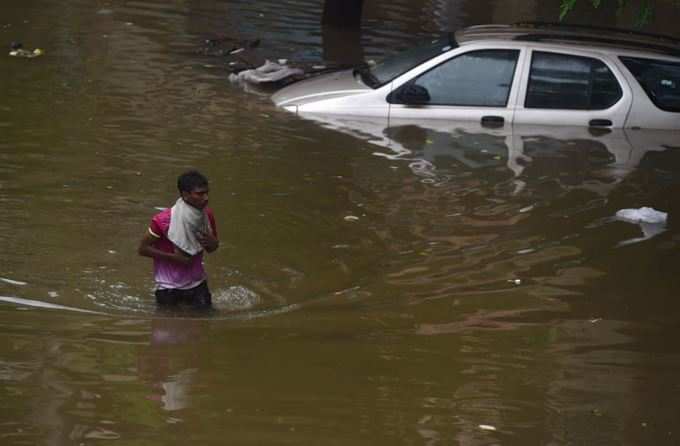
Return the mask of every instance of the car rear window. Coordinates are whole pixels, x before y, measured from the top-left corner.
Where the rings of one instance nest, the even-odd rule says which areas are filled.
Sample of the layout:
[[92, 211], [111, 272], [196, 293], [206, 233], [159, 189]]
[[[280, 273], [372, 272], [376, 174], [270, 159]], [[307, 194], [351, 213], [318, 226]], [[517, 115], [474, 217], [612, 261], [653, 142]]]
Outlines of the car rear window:
[[653, 59], [628, 57], [620, 57], [620, 59], [633, 75], [655, 105], [659, 108], [665, 111], [676, 112], [680, 112], [680, 63], [666, 61]]
[[606, 65], [602, 61], [593, 58], [546, 52], [534, 51], [532, 57], [531, 68], [525, 103], [525, 108], [588, 110], [600, 110], [608, 108], [617, 102], [622, 97], [622, 90], [616, 78]]

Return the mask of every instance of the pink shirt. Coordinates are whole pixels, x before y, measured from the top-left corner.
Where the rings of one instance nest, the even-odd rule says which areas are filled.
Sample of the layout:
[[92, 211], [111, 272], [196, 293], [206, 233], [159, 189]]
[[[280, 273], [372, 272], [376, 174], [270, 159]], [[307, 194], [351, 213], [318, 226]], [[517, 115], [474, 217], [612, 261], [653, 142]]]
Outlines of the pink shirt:
[[[203, 265], [203, 258], [204, 252], [192, 256], [190, 265], [185, 265], [168, 260], [159, 258], [153, 258], [154, 272], [154, 278], [157, 289], [189, 289], [198, 285], [206, 279], [206, 274]], [[167, 208], [154, 216], [149, 227], [149, 232], [158, 239], [154, 245], [158, 249], [167, 252], [174, 252], [174, 244], [167, 238], [171, 217], [171, 208]], [[216, 225], [212, 209], [206, 208], [206, 211], [214, 236], [217, 237], [217, 232]]]

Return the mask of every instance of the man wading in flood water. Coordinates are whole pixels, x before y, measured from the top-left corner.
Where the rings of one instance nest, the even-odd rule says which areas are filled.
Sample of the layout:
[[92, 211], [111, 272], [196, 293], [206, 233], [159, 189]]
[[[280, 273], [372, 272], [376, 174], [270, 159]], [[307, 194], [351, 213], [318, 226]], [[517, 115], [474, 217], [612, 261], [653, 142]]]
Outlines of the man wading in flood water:
[[215, 220], [213, 213], [207, 206], [209, 189], [207, 178], [199, 172], [193, 170], [184, 173], [178, 177], [177, 184], [180, 196], [173, 207], [164, 210], [153, 217], [147, 233], [141, 241], [138, 250], [139, 255], [153, 258], [156, 302], [161, 306], [175, 306], [181, 303], [190, 305], [196, 308], [211, 308], [211, 294], [207, 285], [206, 275], [203, 265], [203, 251], [214, 252], [219, 245]]

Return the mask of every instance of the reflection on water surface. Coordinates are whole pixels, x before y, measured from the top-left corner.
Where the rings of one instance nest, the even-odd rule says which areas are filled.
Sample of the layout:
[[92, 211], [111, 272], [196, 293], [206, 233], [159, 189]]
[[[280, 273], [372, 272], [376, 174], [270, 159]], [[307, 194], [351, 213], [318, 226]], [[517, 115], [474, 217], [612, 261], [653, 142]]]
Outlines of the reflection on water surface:
[[[227, 83], [225, 61], [199, 52], [206, 37], [220, 34], [263, 42], [247, 57], [329, 62], [340, 52], [375, 59], [441, 30], [474, 23], [556, 18], [558, 4], [478, 2], [366, 2], [362, 34], [351, 39], [334, 38], [317, 24], [322, 2], [113, 2], [105, 3], [4, 2], [0, 8], [0, 37], [45, 49], [45, 55], [34, 60], [0, 57], [0, 291], [0, 328], [5, 341], [0, 349], [0, 431], [1, 444], [87, 444], [110, 439], [122, 444], [224, 443], [249, 444], [485, 444], [570, 443], [673, 444], [677, 419], [679, 351], [671, 340], [678, 336], [677, 237], [678, 139], [674, 134], [618, 131], [596, 134], [569, 128], [513, 128], [489, 130], [460, 124], [399, 122], [308, 122], [275, 109], [268, 100]], [[157, 314], [152, 298], [150, 264], [134, 252], [153, 213], [175, 201], [174, 177], [189, 165], [204, 170], [211, 180], [211, 204], [218, 218], [223, 246], [206, 260], [217, 309], [211, 317]], [[649, 206], [670, 213], [667, 228], [649, 239], [621, 245], [642, 235], [641, 226], [613, 219], [617, 210]], [[654, 27], [671, 35], [674, 9], [664, 4]], [[596, 12], [603, 25], [625, 24], [626, 17]]]

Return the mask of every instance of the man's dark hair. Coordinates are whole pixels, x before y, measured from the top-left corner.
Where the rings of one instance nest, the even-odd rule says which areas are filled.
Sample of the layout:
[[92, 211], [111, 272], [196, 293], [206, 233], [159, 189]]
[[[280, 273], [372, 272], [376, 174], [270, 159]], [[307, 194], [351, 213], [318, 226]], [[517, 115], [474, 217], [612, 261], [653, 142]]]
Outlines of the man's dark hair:
[[185, 192], [191, 193], [193, 191], [198, 188], [208, 187], [208, 179], [201, 173], [196, 170], [189, 170], [180, 175], [177, 180], [177, 186], [180, 193]]

